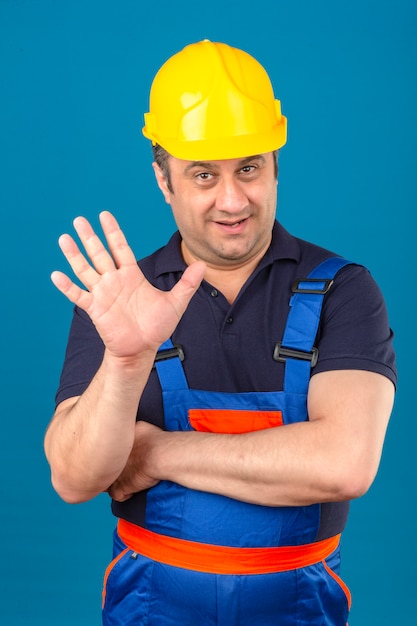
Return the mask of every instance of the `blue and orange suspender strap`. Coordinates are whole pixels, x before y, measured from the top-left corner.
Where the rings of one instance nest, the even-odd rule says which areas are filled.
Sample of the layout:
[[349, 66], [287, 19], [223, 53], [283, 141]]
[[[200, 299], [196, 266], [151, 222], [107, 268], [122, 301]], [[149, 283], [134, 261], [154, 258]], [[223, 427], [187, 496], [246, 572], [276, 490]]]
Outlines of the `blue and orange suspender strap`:
[[339, 257], [331, 257], [320, 264], [305, 278], [298, 279], [292, 287], [293, 295], [289, 302], [290, 309], [282, 341], [277, 343], [274, 350], [274, 360], [285, 362], [284, 388], [285, 392], [300, 393], [307, 393], [311, 369], [317, 363], [318, 351], [314, 346], [320, 319], [324, 296], [331, 288], [335, 276], [340, 269], [351, 262]]
[[[275, 345], [273, 359], [285, 363], [284, 390], [288, 392], [299, 393], [307, 393], [310, 376], [310, 371], [317, 361], [318, 352], [314, 345], [320, 318], [324, 295], [328, 292], [332, 285], [335, 276], [340, 269], [351, 262], [339, 257], [331, 257], [320, 264], [305, 278], [298, 279], [292, 287], [293, 293], [289, 304], [290, 308], [282, 341]], [[173, 346], [173, 342], [169, 339], [161, 345], [156, 358], [155, 365], [163, 390], [186, 389], [188, 385], [182, 365], [184, 355], [181, 346]]]

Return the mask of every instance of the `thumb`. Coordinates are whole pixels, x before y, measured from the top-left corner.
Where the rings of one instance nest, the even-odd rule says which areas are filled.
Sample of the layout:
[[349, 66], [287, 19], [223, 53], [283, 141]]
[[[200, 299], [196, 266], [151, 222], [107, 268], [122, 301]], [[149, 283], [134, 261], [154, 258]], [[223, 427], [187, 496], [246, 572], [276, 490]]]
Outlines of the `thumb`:
[[176, 302], [176, 308], [180, 315], [182, 315], [187, 307], [191, 299], [200, 285], [204, 277], [206, 270], [206, 264], [200, 261], [196, 261], [187, 267], [178, 283], [172, 288], [171, 293]]

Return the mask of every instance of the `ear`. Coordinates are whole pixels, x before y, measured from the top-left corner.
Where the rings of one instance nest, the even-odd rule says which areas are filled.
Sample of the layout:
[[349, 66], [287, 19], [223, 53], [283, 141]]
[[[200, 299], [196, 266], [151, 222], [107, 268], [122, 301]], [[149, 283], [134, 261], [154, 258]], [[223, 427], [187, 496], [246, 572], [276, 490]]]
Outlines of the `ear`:
[[157, 163], [153, 161], [152, 165], [155, 175], [157, 183], [165, 199], [166, 203], [171, 204], [170, 199], [171, 192], [168, 187], [166, 179], [161, 169]]

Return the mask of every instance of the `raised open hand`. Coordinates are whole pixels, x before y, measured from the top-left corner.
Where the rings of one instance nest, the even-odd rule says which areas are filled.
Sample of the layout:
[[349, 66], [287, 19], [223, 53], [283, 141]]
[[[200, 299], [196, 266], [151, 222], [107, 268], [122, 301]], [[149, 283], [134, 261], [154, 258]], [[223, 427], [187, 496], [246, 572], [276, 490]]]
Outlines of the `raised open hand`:
[[60, 247], [75, 275], [87, 289], [80, 288], [66, 274], [57, 271], [52, 273], [51, 278], [55, 286], [72, 302], [88, 313], [109, 352], [120, 358], [134, 358], [149, 350], [154, 351], [172, 334], [204, 276], [206, 266], [201, 262], [196, 262], [188, 267], [180, 280], [171, 291], [165, 292], [158, 290], [148, 282], [139, 268], [134, 255], [114, 216], [108, 212], [102, 212], [100, 216], [100, 221], [108, 246], [108, 251], [87, 220], [81, 216], [74, 220], [74, 227], [87, 253], [89, 261], [80, 250], [73, 238], [67, 234], [62, 235], [59, 240]]

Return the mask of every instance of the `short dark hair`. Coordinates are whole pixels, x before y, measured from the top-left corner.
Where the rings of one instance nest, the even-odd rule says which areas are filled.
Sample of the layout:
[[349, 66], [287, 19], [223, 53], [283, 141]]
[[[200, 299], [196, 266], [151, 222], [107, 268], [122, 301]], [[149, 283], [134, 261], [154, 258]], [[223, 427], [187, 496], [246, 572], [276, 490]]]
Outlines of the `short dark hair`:
[[153, 157], [155, 161], [160, 168], [165, 178], [169, 191], [173, 194], [169, 165], [168, 161], [170, 156], [168, 152], [158, 144], [152, 144]]
[[[168, 188], [171, 193], [174, 193], [172, 186], [169, 165], [169, 158], [170, 154], [163, 148], [158, 144], [152, 144], [153, 157], [155, 161], [160, 168], [165, 178]], [[275, 177], [279, 176], [278, 175], [278, 156], [279, 150], [273, 151], [274, 161]]]

